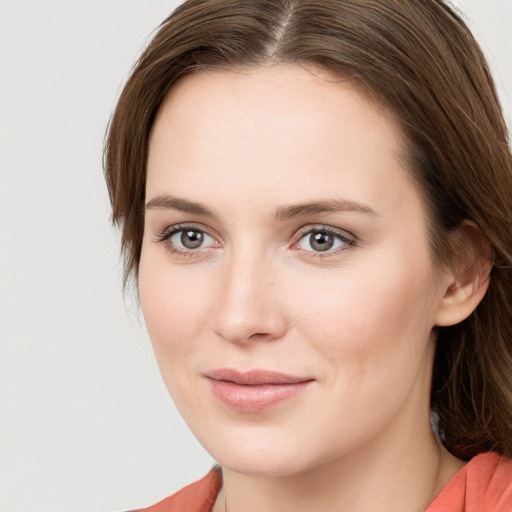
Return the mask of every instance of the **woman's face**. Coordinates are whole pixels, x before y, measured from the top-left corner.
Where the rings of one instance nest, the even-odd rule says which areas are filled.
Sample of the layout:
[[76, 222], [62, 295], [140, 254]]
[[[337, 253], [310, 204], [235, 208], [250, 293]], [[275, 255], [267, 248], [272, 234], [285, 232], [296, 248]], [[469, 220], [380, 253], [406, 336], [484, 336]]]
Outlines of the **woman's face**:
[[358, 453], [374, 453], [380, 443], [403, 442], [428, 428], [430, 383], [434, 345], [433, 331], [444, 293], [429, 253], [426, 215], [421, 194], [405, 167], [401, 135], [390, 114], [358, 92], [354, 85], [329, 75], [327, 81], [299, 67], [278, 66], [257, 70], [203, 72], [186, 77], [173, 87], [158, 114], [151, 137], [148, 165], [145, 228], [140, 267], [140, 295], [145, 320], [166, 385], [190, 428], [210, 453], [224, 466], [243, 473], [284, 475], [297, 473]]

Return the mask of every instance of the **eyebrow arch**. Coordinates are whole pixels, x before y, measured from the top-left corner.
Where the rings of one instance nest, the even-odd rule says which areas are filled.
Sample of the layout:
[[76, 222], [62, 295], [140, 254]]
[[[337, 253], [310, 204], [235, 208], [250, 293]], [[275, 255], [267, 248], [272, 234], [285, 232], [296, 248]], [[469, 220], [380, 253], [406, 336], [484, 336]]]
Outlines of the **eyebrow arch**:
[[167, 195], [158, 195], [150, 200], [145, 206], [145, 210], [154, 209], [169, 209], [210, 217], [214, 216], [213, 212], [204, 205], [200, 203], [193, 202], [185, 199]]
[[[281, 222], [300, 216], [309, 216], [321, 213], [352, 212], [359, 212], [373, 215], [377, 215], [375, 211], [365, 204], [346, 200], [327, 200], [323, 201], [314, 201], [293, 205], [284, 206], [278, 209], [275, 214], [276, 220]], [[211, 217], [215, 216], [211, 210], [201, 203], [190, 201], [186, 199], [168, 195], [162, 194], [151, 199], [145, 206], [145, 210], [156, 209], [170, 209], [188, 213]]]
[[300, 216], [309, 216], [321, 213], [352, 212], [359, 212], [374, 215], [378, 214], [368, 206], [364, 204], [352, 201], [344, 200], [327, 200], [325, 201], [314, 201], [301, 204], [285, 206], [278, 209], [275, 215], [276, 220], [283, 221]]

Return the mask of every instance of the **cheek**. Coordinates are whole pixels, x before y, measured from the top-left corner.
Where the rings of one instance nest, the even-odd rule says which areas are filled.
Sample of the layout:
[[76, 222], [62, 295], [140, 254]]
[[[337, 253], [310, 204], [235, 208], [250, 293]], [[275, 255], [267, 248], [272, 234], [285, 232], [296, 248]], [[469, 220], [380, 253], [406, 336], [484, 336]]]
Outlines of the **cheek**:
[[145, 257], [143, 250], [139, 272], [139, 292], [142, 309], [147, 329], [160, 366], [164, 357], [170, 360], [166, 364], [176, 361], [178, 355], [192, 351], [198, 339], [198, 333], [204, 323], [204, 309], [209, 301], [205, 288], [201, 284], [200, 278], [178, 269], [173, 269], [165, 262], [161, 262], [155, 258]]
[[305, 300], [298, 302], [300, 294], [294, 293], [294, 299], [303, 330], [307, 331], [309, 340], [314, 340], [317, 350], [330, 360], [333, 374], [344, 374], [358, 382], [368, 377], [372, 382], [394, 376], [400, 365], [414, 366], [424, 350], [433, 327], [432, 303], [433, 295], [431, 266], [427, 260], [414, 265], [409, 262], [401, 262], [394, 256], [392, 271], [384, 265], [374, 266], [366, 264], [364, 273], [350, 269], [335, 276], [324, 283], [320, 279], [304, 288], [311, 291]]
[[189, 383], [197, 381], [198, 361], [197, 355], [201, 350], [201, 342], [204, 338], [203, 334], [205, 314], [205, 309], [210, 301], [201, 280], [187, 272], [171, 268], [167, 262], [159, 262], [157, 258], [144, 258], [144, 252], [139, 269], [139, 292], [142, 309], [146, 326], [161, 374], [170, 395], [183, 416], [189, 420], [198, 411], [202, 410], [200, 395], [189, 391], [196, 389]]

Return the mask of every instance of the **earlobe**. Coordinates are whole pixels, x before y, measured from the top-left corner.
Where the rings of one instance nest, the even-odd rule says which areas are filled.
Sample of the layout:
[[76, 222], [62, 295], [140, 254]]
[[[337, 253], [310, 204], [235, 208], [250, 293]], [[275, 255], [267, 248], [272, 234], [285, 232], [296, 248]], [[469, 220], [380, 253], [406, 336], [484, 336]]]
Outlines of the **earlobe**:
[[489, 285], [492, 266], [492, 251], [488, 240], [479, 227], [471, 221], [464, 221], [455, 234], [458, 238], [452, 264], [446, 275], [444, 286], [444, 294], [437, 310], [436, 321], [436, 326], [450, 326], [461, 322], [472, 314], [485, 295]]

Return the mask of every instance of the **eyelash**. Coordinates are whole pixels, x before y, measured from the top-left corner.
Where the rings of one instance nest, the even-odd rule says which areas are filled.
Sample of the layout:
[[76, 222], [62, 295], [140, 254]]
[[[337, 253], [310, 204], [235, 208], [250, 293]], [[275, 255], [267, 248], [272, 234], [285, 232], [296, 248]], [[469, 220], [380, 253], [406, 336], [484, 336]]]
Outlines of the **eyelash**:
[[[357, 245], [357, 240], [355, 236], [343, 230], [324, 225], [309, 225], [300, 229], [294, 237], [290, 247], [294, 250], [300, 251], [305, 258], [325, 259], [338, 256], [341, 253], [351, 249]], [[189, 230], [203, 233], [215, 240], [216, 236], [211, 233], [203, 226], [192, 224], [178, 224], [166, 228], [163, 232], [156, 237], [156, 242], [162, 243], [166, 243], [168, 250], [173, 254], [189, 258], [198, 257], [205, 250], [210, 247], [183, 250], [177, 247], [169, 241], [175, 234]], [[321, 251], [312, 251], [299, 248], [300, 243], [306, 236], [310, 236], [315, 232], [331, 235], [341, 242], [342, 246], [333, 250], [327, 249], [325, 252]]]
[[[296, 250], [304, 254], [306, 258], [327, 259], [333, 257], [339, 256], [339, 254], [353, 248], [357, 245], [357, 240], [355, 236], [346, 231], [329, 226], [323, 225], [308, 225], [308, 226], [300, 230], [295, 237], [291, 247]], [[332, 236], [342, 243], [342, 246], [332, 250], [329, 249], [324, 252], [320, 251], [310, 251], [299, 248], [298, 245], [306, 236], [310, 236], [314, 233], [324, 233]]]
[[169, 251], [174, 254], [184, 257], [196, 257], [206, 249], [204, 248], [182, 250], [170, 242], [170, 240], [175, 234], [189, 230], [203, 233], [214, 239], [216, 237], [203, 227], [193, 224], [178, 224], [166, 228], [161, 234], [157, 235], [156, 242], [165, 243]]

